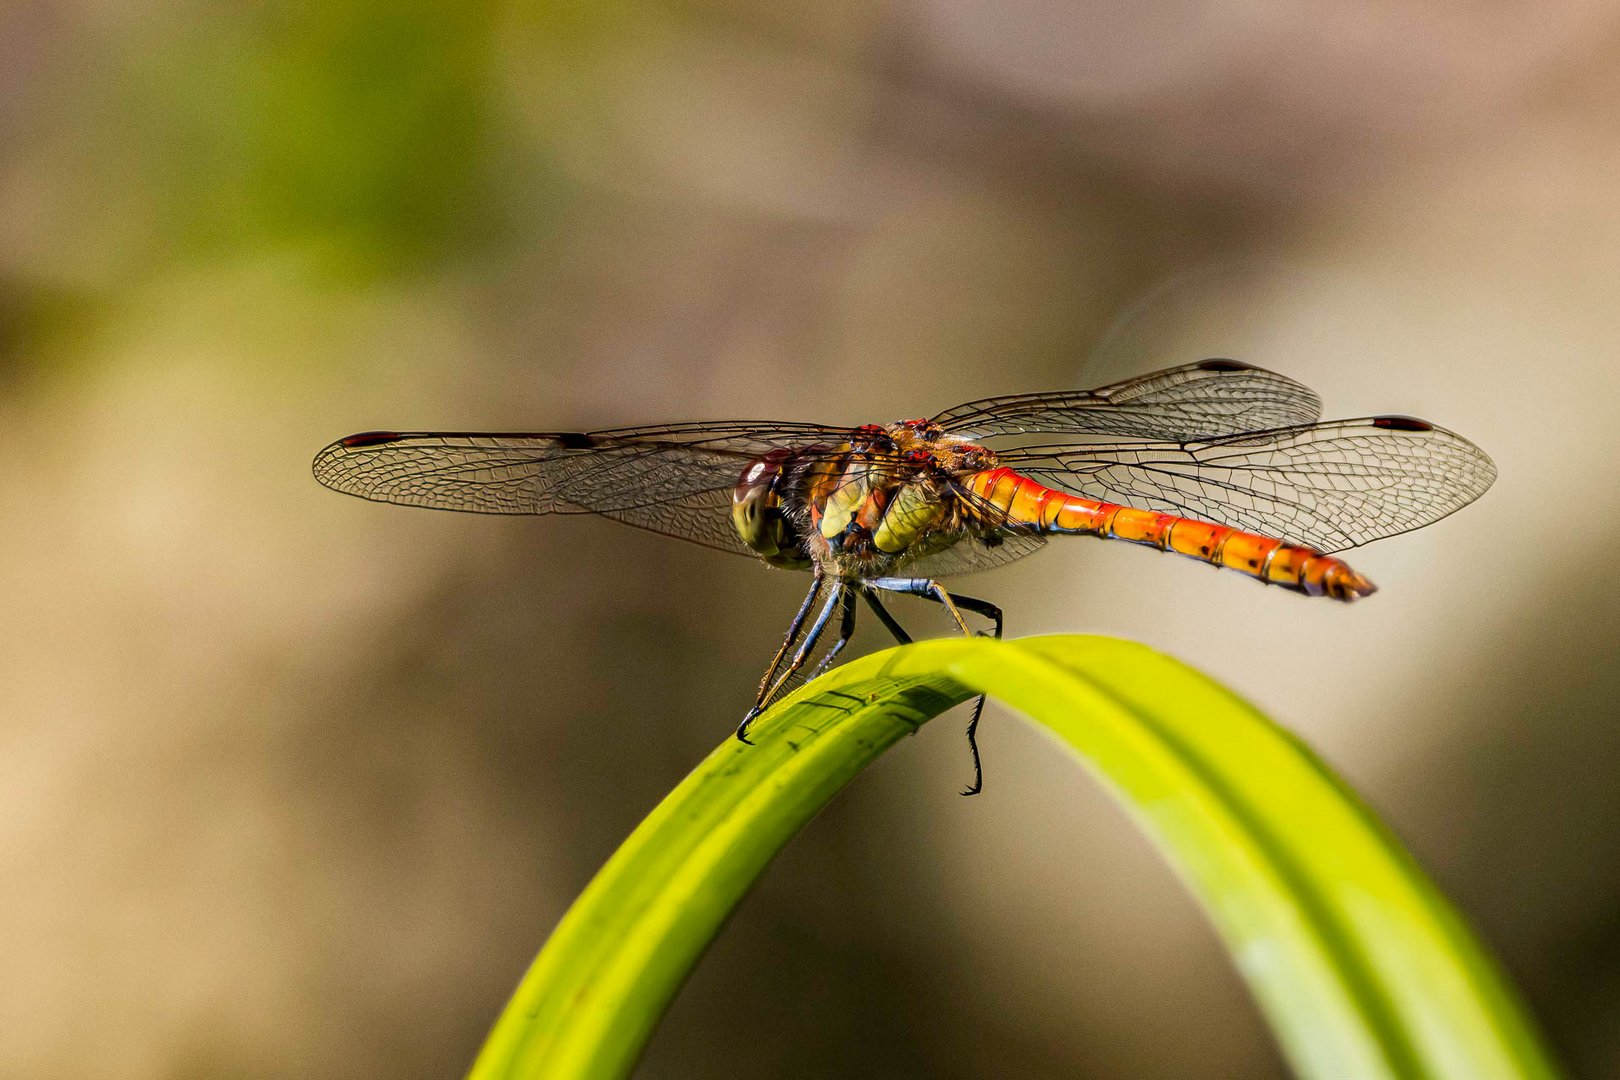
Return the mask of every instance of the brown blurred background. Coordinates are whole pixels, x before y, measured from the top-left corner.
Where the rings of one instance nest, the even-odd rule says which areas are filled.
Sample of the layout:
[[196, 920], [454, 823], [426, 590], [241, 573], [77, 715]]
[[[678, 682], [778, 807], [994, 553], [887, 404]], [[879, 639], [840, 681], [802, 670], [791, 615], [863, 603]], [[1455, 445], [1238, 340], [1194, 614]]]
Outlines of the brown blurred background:
[[[1383, 592], [1352, 609], [1303, 599], [1124, 545], [1065, 543], [969, 588], [1006, 606], [1010, 633], [1097, 631], [1145, 640], [1230, 683], [1308, 739], [1384, 814], [1500, 955], [1576, 1076], [1620, 1076], [1620, 769], [1615, 467], [1620, 463], [1620, 8], [1581, 0], [1489, 4], [858, 2], [145, 4], [9, 1], [0, 8], [0, 927], [0, 1075], [44, 1078], [427, 1077], [459, 1074], [548, 929], [628, 829], [733, 726], [801, 593], [798, 578], [600, 521], [474, 518], [365, 504], [318, 488], [307, 462], [332, 437], [372, 427], [533, 429], [743, 416], [854, 423], [919, 415], [986, 394], [1089, 385], [1206, 356], [1237, 356], [1316, 385], [1333, 415], [1416, 412], [1464, 432], [1495, 456], [1502, 479], [1464, 515], [1357, 555]], [[878, 763], [787, 851], [733, 920], [651, 1044], [643, 1077], [1256, 1077], [1284, 1071], [1275, 1047], [1197, 909], [1108, 799], [1038, 735], [993, 706], [984, 731], [986, 794], [957, 798], [970, 766], [954, 715]], [[931, 607], [901, 612], [918, 632], [947, 632]]]

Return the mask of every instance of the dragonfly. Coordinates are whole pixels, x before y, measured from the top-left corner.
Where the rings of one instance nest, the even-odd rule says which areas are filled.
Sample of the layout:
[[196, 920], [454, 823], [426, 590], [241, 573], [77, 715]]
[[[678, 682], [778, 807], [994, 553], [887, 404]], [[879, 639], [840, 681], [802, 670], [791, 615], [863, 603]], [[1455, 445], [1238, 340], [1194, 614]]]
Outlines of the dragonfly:
[[[1055, 536], [1076, 535], [1123, 540], [1198, 560], [1306, 596], [1353, 601], [1376, 590], [1337, 553], [1434, 523], [1482, 496], [1497, 475], [1489, 456], [1463, 437], [1415, 416], [1389, 415], [1322, 421], [1319, 395], [1288, 376], [1233, 360], [1208, 359], [1089, 390], [1020, 394], [971, 401], [926, 418], [852, 427], [793, 422], [724, 421], [567, 432], [365, 432], [340, 439], [318, 452], [312, 472], [328, 488], [373, 501], [485, 514], [592, 514], [812, 576], [810, 586], [735, 735], [746, 743], [753, 720], [801, 679], [830, 668], [854, 634], [858, 598], [902, 645], [913, 639], [883, 604], [886, 596], [912, 595], [941, 605], [962, 634], [973, 635], [964, 612], [986, 620], [989, 636], [1002, 636], [1003, 612], [993, 603], [946, 589], [940, 579], [999, 566], [1035, 553]], [[974, 779], [963, 794], [977, 794], [984, 781], [976, 734], [985, 699], [978, 698], [967, 729]]]

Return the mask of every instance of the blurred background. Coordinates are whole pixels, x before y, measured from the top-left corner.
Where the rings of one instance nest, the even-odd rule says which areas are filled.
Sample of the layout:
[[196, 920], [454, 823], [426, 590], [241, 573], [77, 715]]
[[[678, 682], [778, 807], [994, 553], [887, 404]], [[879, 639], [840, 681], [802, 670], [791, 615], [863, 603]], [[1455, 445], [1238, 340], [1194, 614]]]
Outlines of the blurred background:
[[[1620, 461], [1620, 8], [1593, 0], [1464, 4], [920, 0], [852, 2], [162, 4], [12, 0], [0, 6], [0, 773], [0, 1075], [45, 1078], [457, 1076], [551, 926], [619, 840], [735, 724], [802, 593], [800, 578], [598, 520], [471, 518], [367, 504], [317, 487], [307, 463], [333, 437], [368, 428], [547, 429], [745, 416], [853, 424], [922, 415], [980, 395], [1085, 386], [1208, 356], [1236, 356], [1315, 385], [1332, 415], [1414, 412], [1464, 432], [1494, 455], [1502, 478], [1477, 507], [1356, 555], [1383, 592], [1354, 608], [1311, 601], [1126, 545], [1067, 542], [968, 587], [1006, 607], [1010, 634], [1091, 631], [1142, 639], [1229, 683], [1303, 736], [1368, 797], [1498, 952], [1575, 1076], [1620, 1076], [1620, 811], [1614, 473]], [[1183, 889], [1103, 793], [1040, 736], [992, 705], [983, 730], [987, 791], [959, 799], [970, 766], [955, 713], [877, 763], [781, 857], [723, 934], [649, 1047], [643, 1077], [1274, 1077], [1285, 1069], [1242, 985]], [[930, 604], [899, 612], [918, 634], [949, 631]]]

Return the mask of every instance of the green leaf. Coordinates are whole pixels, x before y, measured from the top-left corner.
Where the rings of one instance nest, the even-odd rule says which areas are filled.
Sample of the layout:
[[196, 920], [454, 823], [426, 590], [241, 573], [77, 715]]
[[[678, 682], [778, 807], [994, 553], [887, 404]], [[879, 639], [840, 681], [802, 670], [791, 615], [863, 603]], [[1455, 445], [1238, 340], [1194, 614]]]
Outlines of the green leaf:
[[1298, 1073], [1312, 1077], [1551, 1077], [1557, 1073], [1503, 977], [1459, 917], [1389, 832], [1329, 769], [1301, 743], [1219, 685], [1146, 647], [1110, 638], [1065, 636], [1004, 642], [965, 639], [922, 642], [855, 660], [806, 686], [757, 721], [754, 747], [727, 740], [662, 802], [620, 848], [561, 921], [497, 1023], [471, 1073], [472, 1077], [616, 1077], [628, 1074], [672, 996], [738, 901], [776, 852], [867, 763], [921, 723], [982, 690], [1013, 707], [1057, 737], [1126, 806], [1205, 908]]

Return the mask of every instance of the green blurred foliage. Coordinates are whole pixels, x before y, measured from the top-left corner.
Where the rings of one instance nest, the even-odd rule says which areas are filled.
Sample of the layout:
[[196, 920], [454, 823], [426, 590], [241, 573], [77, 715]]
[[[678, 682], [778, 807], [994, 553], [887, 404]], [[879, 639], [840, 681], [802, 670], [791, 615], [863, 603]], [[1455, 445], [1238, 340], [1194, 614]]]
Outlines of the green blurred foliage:
[[[230, 259], [285, 245], [324, 253], [324, 264], [362, 276], [403, 274], [501, 242], [514, 201], [560, 213], [570, 188], [544, 152], [548, 124], [561, 129], [577, 124], [594, 59], [612, 41], [613, 5], [562, 4], [520, 15], [494, 3], [456, 4], [416, 0], [385, 6], [347, 0], [323, 5], [275, 4], [252, 9], [172, 8], [77, 37], [67, 44], [75, 74], [55, 86], [64, 123], [42, 131], [43, 138], [69, 141], [53, 165], [77, 164], [55, 208], [106, 276], [138, 280], [198, 260]], [[530, 155], [513, 161], [517, 114], [534, 106], [545, 112]]]

